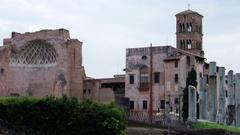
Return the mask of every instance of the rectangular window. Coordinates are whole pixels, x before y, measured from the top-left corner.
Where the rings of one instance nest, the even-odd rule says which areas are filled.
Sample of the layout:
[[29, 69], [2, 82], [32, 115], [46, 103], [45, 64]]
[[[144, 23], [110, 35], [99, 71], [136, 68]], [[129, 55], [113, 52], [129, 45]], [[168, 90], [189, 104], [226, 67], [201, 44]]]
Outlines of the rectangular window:
[[143, 109], [147, 109], [147, 101], [145, 99], [143, 102]]
[[160, 109], [165, 109], [165, 100], [161, 100], [160, 103]]
[[187, 40], [187, 45], [188, 49], [192, 49], [192, 45], [191, 40]]
[[129, 75], [129, 82], [130, 84], [134, 84], [134, 75]]
[[147, 88], [149, 87], [149, 77], [148, 73], [144, 73], [140, 74], [140, 88], [144, 88], [142, 89]]
[[154, 81], [155, 83], [159, 83], [160, 81], [160, 72], [155, 72], [154, 75]]
[[134, 101], [130, 101], [130, 109], [133, 110], [134, 110]]
[[178, 98], [175, 98], [175, 104], [176, 106], [179, 102]]
[[187, 64], [190, 65], [190, 56], [187, 56]]
[[178, 61], [175, 61], [175, 68], [179, 67], [178, 66]]
[[175, 83], [178, 83], [178, 74], [175, 74]]

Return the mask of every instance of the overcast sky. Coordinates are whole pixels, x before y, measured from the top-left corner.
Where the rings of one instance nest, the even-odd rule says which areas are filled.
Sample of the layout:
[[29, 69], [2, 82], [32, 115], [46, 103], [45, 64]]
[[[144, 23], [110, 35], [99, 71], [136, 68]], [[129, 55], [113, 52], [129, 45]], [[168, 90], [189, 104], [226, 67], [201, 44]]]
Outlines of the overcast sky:
[[203, 47], [207, 61], [216, 61], [218, 66], [225, 66], [227, 71], [233, 68], [234, 72], [240, 72], [240, 0], [0, 0], [0, 40], [10, 36], [12, 31], [19, 32], [31, 32], [43, 29], [51, 29], [64, 28], [69, 30], [72, 38], [76, 38], [83, 42], [83, 64], [88, 76], [99, 78], [106, 77], [112, 77], [113, 74], [125, 73], [121, 70], [125, 68], [125, 48], [142, 47], [147, 46], [151, 43], [155, 46], [162, 46], [168, 44], [176, 47], [175, 23], [176, 21], [175, 15], [179, 12], [186, 10], [189, 2], [191, 4], [190, 9], [198, 12], [204, 16], [203, 21]]

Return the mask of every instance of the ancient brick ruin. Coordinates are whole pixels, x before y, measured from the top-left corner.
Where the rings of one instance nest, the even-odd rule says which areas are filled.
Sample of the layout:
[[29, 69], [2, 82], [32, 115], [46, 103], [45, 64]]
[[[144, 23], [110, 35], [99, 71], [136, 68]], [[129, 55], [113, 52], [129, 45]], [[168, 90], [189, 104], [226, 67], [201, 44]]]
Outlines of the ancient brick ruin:
[[11, 38], [4, 39], [3, 45], [0, 49], [0, 63], [1, 67], [0, 88], [0, 92], [1, 96], [25, 96], [44, 97], [48, 95], [60, 96], [64, 94], [77, 97], [81, 99], [83, 95], [83, 80], [85, 76], [84, 68], [82, 65], [82, 42], [76, 39], [71, 39], [68, 31], [64, 29], [58, 29], [56, 30], [43, 30], [31, 33], [19, 33], [13, 32]]

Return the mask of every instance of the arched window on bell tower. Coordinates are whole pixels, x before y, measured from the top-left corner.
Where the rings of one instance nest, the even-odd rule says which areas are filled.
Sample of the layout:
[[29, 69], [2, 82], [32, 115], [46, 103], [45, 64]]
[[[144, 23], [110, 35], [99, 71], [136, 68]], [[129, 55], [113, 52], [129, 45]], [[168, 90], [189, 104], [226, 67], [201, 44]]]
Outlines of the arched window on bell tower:
[[187, 49], [192, 49], [192, 41], [191, 40], [187, 40]]
[[187, 23], [187, 32], [192, 32], [192, 23]]

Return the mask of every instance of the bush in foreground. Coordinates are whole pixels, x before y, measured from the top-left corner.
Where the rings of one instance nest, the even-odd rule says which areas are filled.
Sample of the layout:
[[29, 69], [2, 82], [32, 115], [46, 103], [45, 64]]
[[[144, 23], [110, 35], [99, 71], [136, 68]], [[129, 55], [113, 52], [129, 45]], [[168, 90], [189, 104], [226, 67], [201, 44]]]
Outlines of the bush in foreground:
[[120, 135], [125, 134], [125, 127], [126, 123], [124, 118], [124, 114], [121, 109], [114, 104], [100, 104], [90, 101], [77, 102], [79, 101], [74, 98], [68, 98], [65, 96], [61, 98], [49, 97], [42, 99], [37, 99], [26, 97], [4, 98], [0, 98], [0, 119], [7, 122], [15, 127], [19, 128], [23, 127], [27, 127], [33, 130], [42, 134], [49, 135], [95, 135], [96, 133], [99, 135]]

